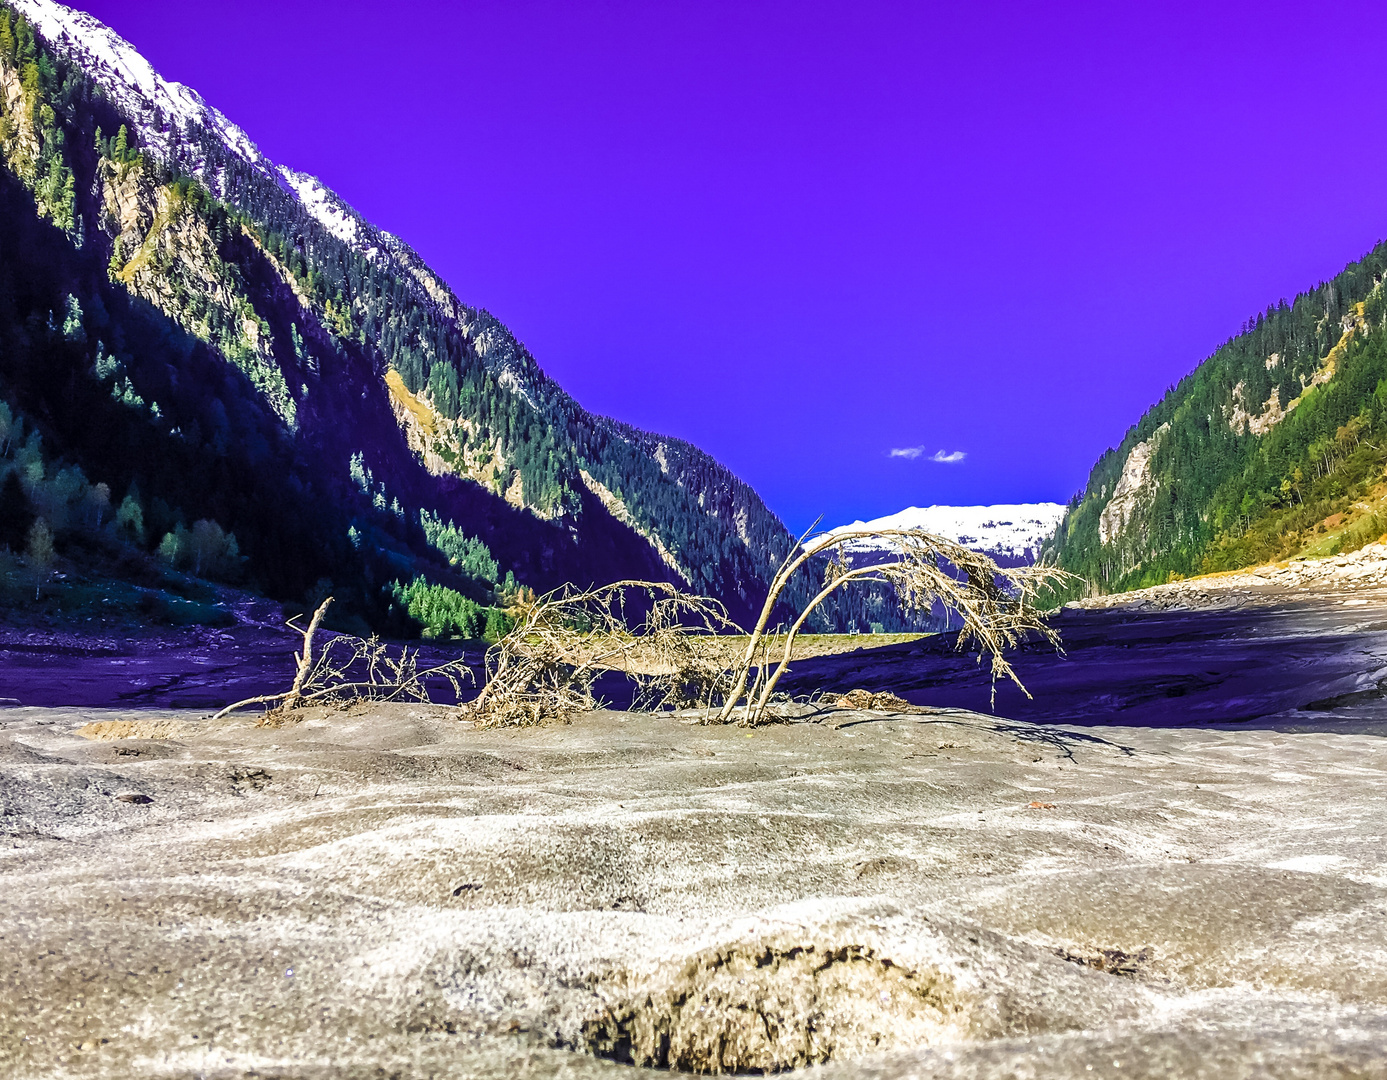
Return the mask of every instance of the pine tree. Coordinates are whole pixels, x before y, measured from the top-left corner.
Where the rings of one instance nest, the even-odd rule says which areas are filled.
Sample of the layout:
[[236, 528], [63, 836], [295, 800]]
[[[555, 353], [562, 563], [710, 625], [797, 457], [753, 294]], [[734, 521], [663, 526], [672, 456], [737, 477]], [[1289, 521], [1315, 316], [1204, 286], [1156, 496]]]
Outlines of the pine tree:
[[35, 519], [35, 515], [29, 499], [23, 488], [17, 470], [10, 469], [0, 487], [0, 547], [6, 547], [17, 552], [23, 548]]
[[52, 531], [44, 519], [40, 518], [34, 522], [28, 533], [25, 556], [29, 569], [35, 580], [35, 599], [38, 599], [43, 582], [47, 580], [50, 567], [54, 557], [54, 548]]
[[15, 44], [14, 57], [16, 65], [22, 68], [36, 61], [36, 45], [33, 34], [32, 26], [24, 16], [17, 14], [14, 26], [14, 38]]

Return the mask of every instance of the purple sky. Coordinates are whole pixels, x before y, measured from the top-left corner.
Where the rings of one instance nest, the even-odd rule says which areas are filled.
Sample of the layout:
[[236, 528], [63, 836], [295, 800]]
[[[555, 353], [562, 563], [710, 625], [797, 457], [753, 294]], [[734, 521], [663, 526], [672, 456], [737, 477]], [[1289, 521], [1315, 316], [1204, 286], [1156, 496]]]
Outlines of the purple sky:
[[[1063, 500], [1081, 486], [1092, 463], [1160, 394], [1256, 312], [1333, 274], [1387, 233], [1387, 96], [1382, 89], [1387, 23], [1380, 5], [1027, 3], [469, 2], [367, 4], [346, 0], [87, 0], [85, 7], [135, 43], [165, 76], [194, 85], [277, 161], [316, 174], [376, 223], [408, 239], [467, 302], [492, 309], [587, 408], [699, 443], [752, 483], [793, 528], [885, 514], [912, 504]], [[929, 460], [938, 451], [967, 454], [952, 464]]]

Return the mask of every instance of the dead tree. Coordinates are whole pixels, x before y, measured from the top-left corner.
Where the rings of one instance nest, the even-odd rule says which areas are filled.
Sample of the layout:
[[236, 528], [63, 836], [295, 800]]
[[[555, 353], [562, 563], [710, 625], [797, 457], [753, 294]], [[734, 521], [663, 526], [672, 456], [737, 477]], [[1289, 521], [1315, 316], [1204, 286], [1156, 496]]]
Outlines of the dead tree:
[[[487, 681], [479, 697], [464, 708], [486, 725], [534, 725], [600, 707], [592, 688], [603, 672], [620, 671], [637, 683], [636, 707], [650, 710], [687, 707], [719, 710], [714, 722], [728, 722], [743, 705], [739, 723], [756, 724], [765, 720], [805, 622], [837, 590], [861, 581], [890, 584], [904, 611], [927, 614], [939, 603], [962, 617], [958, 648], [973, 644], [990, 659], [992, 678], [1009, 677], [1025, 690], [1002, 652], [1034, 634], [1055, 645], [1059, 637], [1044, 621], [1034, 602], [1041, 591], [1071, 577], [1051, 567], [1000, 568], [992, 559], [943, 538], [915, 530], [863, 530], [804, 537], [775, 573], [757, 624], [741, 648], [732, 633], [741, 633], [717, 600], [684, 594], [668, 583], [625, 581], [585, 591], [567, 585], [524, 606], [514, 628], [487, 652]], [[791, 578], [817, 557], [829, 555], [822, 585], [791, 624], [781, 643], [768, 624]], [[892, 556], [877, 565], [851, 566], [846, 549], [854, 540], [887, 540]]]
[[333, 598], [329, 596], [325, 598], [313, 614], [308, 627], [303, 633], [303, 652], [295, 654], [297, 665], [295, 680], [289, 692], [284, 698], [281, 707], [286, 710], [291, 710], [299, 706], [302, 700], [304, 687], [307, 683], [313, 671], [313, 643], [314, 637]]

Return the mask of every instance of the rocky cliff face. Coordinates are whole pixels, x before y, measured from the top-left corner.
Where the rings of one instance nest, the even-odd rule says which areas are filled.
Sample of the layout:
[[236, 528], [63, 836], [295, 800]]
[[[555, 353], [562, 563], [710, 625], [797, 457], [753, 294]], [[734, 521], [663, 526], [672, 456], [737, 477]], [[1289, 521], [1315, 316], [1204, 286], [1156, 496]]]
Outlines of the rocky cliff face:
[[1129, 523], [1138, 517], [1140, 511], [1145, 510], [1154, 496], [1157, 483], [1152, 474], [1151, 460], [1160, 439], [1170, 427], [1167, 423], [1157, 430], [1150, 439], [1139, 443], [1129, 452], [1111, 497], [1100, 514], [1098, 527], [1101, 543], [1108, 544], [1113, 542]]

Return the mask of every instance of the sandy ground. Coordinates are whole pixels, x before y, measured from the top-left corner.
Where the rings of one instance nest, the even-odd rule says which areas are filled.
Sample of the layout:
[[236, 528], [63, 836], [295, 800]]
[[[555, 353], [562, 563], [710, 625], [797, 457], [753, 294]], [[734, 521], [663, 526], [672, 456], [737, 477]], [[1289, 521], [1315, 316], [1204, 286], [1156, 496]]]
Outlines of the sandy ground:
[[[16, 1077], [613, 1077], [638, 1075], [624, 1060], [685, 1070], [774, 1069], [828, 1060], [818, 1077], [1387, 1077], [1387, 745], [1365, 726], [1307, 733], [1245, 728], [1047, 727], [946, 710], [908, 714], [824, 711], [759, 731], [694, 726], [678, 718], [595, 713], [562, 728], [475, 731], [436, 707], [318, 713], [292, 729], [255, 728], [248, 718], [214, 724], [182, 714], [23, 708], [0, 711], [0, 1018], [0, 1073]], [[86, 739], [76, 730], [96, 720], [178, 723], [137, 729], [166, 738]]]

